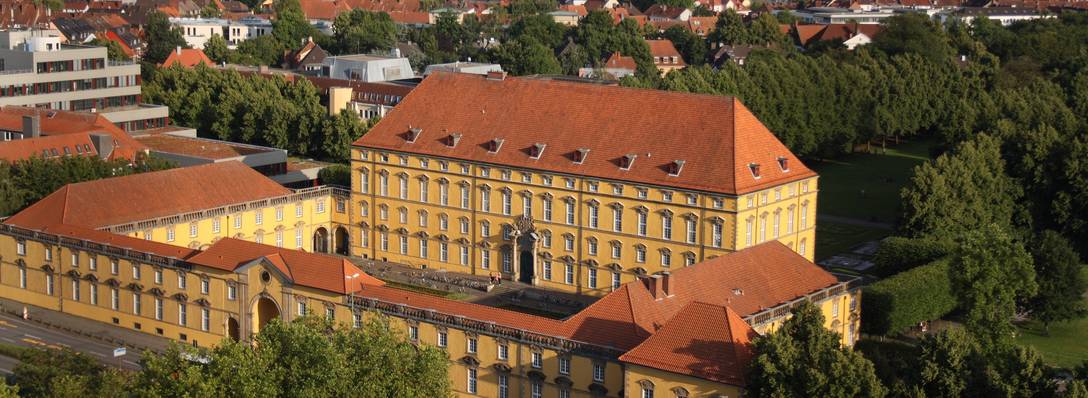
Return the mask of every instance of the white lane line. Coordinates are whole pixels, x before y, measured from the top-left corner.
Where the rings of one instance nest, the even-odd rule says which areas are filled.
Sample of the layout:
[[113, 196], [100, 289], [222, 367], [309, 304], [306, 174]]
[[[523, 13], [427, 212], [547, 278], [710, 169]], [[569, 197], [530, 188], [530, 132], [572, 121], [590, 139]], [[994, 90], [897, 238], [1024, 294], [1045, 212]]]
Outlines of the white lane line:
[[98, 352], [90, 351], [89, 353], [93, 355], [94, 355], [105, 358], [106, 356], [107, 355]]
[[135, 362], [127, 360], [122, 360], [122, 362], [135, 366], [139, 367], [139, 364]]
[[24, 334], [25, 337], [28, 338], [35, 340], [43, 340], [42, 338], [28, 334]]

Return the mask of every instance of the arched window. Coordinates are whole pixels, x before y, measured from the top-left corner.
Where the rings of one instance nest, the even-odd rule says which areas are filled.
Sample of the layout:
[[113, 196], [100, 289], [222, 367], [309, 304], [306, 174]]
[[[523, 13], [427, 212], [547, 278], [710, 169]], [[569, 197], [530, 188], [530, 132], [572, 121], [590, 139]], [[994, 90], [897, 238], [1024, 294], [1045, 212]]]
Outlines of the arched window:
[[654, 383], [648, 380], [642, 380], [637, 383], [640, 385], [641, 393], [641, 398], [654, 398]]

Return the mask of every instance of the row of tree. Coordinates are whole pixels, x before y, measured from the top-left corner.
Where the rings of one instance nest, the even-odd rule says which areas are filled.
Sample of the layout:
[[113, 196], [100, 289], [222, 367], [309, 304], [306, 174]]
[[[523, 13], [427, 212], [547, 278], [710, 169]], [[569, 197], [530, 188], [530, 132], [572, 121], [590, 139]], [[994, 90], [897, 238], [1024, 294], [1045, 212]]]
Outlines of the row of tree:
[[174, 163], [158, 158], [140, 155], [133, 161], [122, 159], [110, 161], [90, 156], [69, 156], [45, 159], [38, 157], [12, 162], [0, 161], [0, 217], [11, 215], [67, 184], [138, 173], [168, 169], [174, 167]]
[[359, 328], [338, 327], [326, 319], [310, 316], [286, 323], [274, 319], [255, 336], [254, 344], [224, 340], [214, 348], [204, 349], [176, 345], [161, 353], [145, 352], [139, 372], [128, 373], [104, 366], [91, 356], [68, 350], [48, 350], [25, 348], [15, 353], [20, 361], [9, 379], [15, 386], [0, 385], [0, 397], [48, 398], [103, 397], [179, 398], [188, 397], [442, 397], [450, 395], [450, 380], [447, 374], [448, 354], [437, 347], [415, 345], [408, 342], [382, 316], [368, 317]]
[[143, 85], [144, 100], [169, 106], [175, 123], [196, 128], [201, 135], [224, 140], [281, 148], [298, 155], [344, 162], [350, 157], [350, 145], [366, 132], [369, 123], [360, 119], [349, 111], [340, 112], [337, 116], [329, 116], [326, 107], [322, 105], [318, 88], [305, 79], [289, 81], [280, 76], [245, 75], [233, 70], [218, 70], [201, 65], [191, 69], [174, 67], [157, 70]]

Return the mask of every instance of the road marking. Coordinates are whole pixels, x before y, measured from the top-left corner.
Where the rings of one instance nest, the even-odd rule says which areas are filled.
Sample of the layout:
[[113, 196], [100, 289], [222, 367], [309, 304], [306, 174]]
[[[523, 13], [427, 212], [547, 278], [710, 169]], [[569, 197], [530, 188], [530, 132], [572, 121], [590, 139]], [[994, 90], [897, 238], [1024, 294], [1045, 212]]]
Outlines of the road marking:
[[33, 335], [28, 334], [24, 334], [25, 337], [32, 339], [38, 340], [42, 340], [41, 338]]
[[17, 326], [10, 323], [4, 320], [0, 319], [0, 327], [7, 328], [17, 328]]
[[126, 360], [122, 360], [122, 362], [135, 366], [141, 366], [137, 363], [132, 361]]
[[29, 338], [22, 338], [21, 341], [34, 345], [39, 345], [44, 346], [47, 345], [43, 342]]
[[105, 358], [106, 356], [107, 355], [98, 352], [90, 351], [89, 353], [93, 355], [94, 355]]

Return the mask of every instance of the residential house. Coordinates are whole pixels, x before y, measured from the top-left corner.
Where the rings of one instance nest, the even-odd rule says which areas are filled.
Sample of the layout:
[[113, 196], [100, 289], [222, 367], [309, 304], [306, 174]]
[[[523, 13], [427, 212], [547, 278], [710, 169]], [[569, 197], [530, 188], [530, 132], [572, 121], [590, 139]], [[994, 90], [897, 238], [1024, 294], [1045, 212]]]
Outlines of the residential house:
[[662, 75], [664, 75], [674, 70], [681, 69], [687, 66], [681, 55], [670, 40], [664, 39], [654, 40], [646, 39], [645, 41], [648, 45], [653, 62]]
[[199, 64], [203, 64], [207, 66], [213, 66], [216, 64], [207, 57], [203, 51], [195, 48], [189, 49], [178, 47], [158, 66], [163, 67], [171, 67], [175, 65], [179, 65], [184, 68], [192, 68]]
[[579, 69], [579, 77], [617, 80], [624, 77], [634, 75], [637, 69], [637, 65], [633, 57], [628, 56], [624, 56], [619, 52], [614, 52], [599, 68], [587, 67]]

